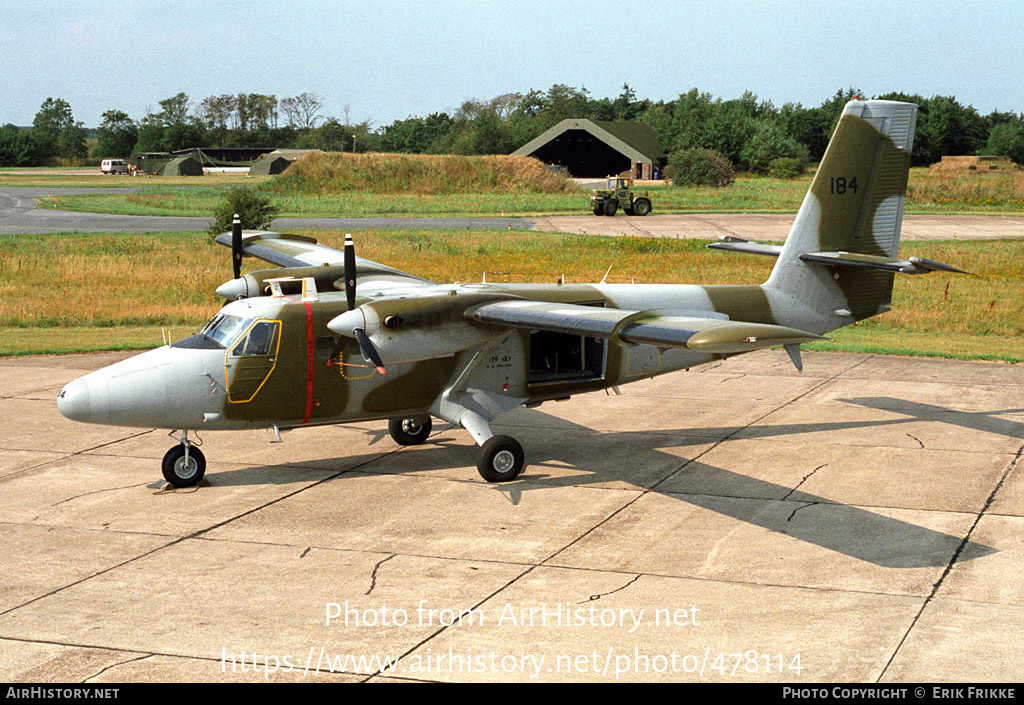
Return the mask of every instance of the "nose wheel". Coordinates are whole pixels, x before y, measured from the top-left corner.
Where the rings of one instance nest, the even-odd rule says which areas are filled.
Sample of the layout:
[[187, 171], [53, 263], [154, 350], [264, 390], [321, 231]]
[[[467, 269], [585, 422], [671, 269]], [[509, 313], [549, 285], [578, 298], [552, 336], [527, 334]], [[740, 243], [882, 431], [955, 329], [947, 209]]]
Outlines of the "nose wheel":
[[205, 457], [198, 447], [189, 442], [186, 431], [179, 445], [172, 447], [165, 455], [162, 462], [162, 473], [165, 480], [175, 487], [180, 488], [195, 486], [202, 480], [206, 467]]
[[395, 442], [401, 445], [419, 445], [426, 441], [432, 431], [432, 422], [430, 416], [420, 418], [390, 419], [389, 424], [389, 433]]

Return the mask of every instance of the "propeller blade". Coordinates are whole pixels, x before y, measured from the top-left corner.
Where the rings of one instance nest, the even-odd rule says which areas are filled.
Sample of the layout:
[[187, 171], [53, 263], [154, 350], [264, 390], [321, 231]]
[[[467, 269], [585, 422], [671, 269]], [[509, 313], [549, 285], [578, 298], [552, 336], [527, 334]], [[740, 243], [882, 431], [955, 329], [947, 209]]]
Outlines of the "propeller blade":
[[232, 227], [232, 240], [231, 242], [234, 278], [237, 279], [241, 276], [242, 246], [242, 228], [239, 214], [235, 213], [233, 218]]
[[345, 287], [348, 310], [352, 311], [355, 307], [356, 293], [356, 265], [352, 235], [347, 233], [345, 239], [344, 258]]
[[344, 336], [339, 336], [328, 358], [327, 365], [340, 364], [341, 360], [341, 355], [347, 341]]
[[382, 375], [386, 375], [386, 370], [382, 361], [377, 351], [368, 337], [362, 329], [356, 328], [353, 332], [364, 357], [372, 362], [375, 367], [377, 372]]

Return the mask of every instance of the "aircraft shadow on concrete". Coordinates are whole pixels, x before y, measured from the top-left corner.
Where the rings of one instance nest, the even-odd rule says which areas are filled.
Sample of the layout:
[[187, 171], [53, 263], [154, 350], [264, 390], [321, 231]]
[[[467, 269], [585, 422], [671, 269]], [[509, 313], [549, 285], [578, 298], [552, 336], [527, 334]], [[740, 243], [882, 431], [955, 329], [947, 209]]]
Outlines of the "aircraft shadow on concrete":
[[[882, 567], [910, 568], [946, 566], [955, 554], [959, 560], [971, 560], [995, 553], [997, 549], [864, 509], [704, 463], [661, 452], [659, 448], [695, 446], [732, 435], [738, 427], [681, 429], [657, 431], [598, 432], [534, 409], [520, 411], [514, 434], [522, 438], [529, 454], [529, 464], [518, 482], [486, 486], [505, 495], [517, 505], [525, 493], [556, 487], [582, 486], [619, 481], [647, 490]], [[994, 417], [998, 414], [1024, 412], [1020, 409], [979, 412], [963, 412], [895, 398], [867, 397], [839, 401], [903, 414], [906, 418], [743, 427], [743, 439], [789, 436], [804, 433], [890, 426], [923, 420], [946, 423], [1024, 440], [1024, 423]], [[441, 423], [426, 445], [399, 452], [408, 453], [410, 471], [427, 472], [474, 465], [476, 448], [456, 435], [447, 434], [453, 427]], [[312, 463], [309, 470], [343, 472], [328, 482], [343, 481], [348, 473], [375, 473], [373, 461], [383, 455], [371, 453]], [[613, 455], [624, 447], [630, 448], [629, 462], [592, 472], [578, 465], [581, 451], [575, 447], [583, 438], [590, 447], [586, 455]], [[216, 484], [242, 484], [274, 482], [274, 466], [217, 473], [210, 478]], [[661, 490], [657, 486], [682, 472], [699, 478], [699, 485], [729, 490], [706, 494]], [[638, 469], [653, 466], [671, 467], [648, 476], [657, 478], [646, 487], [637, 481]], [[769, 511], [782, 500], [793, 504], [792, 511]], [[366, 431], [372, 447], [385, 432]], [[579, 474], [548, 474], [552, 468], [584, 471]], [[550, 438], [562, 430], [568, 435], [562, 439]]]

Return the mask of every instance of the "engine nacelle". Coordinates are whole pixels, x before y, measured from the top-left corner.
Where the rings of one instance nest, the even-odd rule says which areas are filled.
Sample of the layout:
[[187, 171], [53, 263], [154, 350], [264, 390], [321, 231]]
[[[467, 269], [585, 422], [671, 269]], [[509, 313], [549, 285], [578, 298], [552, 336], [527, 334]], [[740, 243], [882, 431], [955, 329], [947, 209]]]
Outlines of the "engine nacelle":
[[385, 364], [413, 362], [421, 360], [454, 355], [464, 350], [481, 345], [495, 333], [487, 326], [468, 321], [462, 314], [469, 303], [466, 296], [443, 295], [420, 298], [396, 298], [366, 304], [337, 316], [328, 323], [328, 328], [339, 335], [352, 338], [356, 329], [362, 329], [373, 344]]
[[[344, 267], [340, 265], [326, 265], [312, 267], [277, 268], [251, 272], [226, 282], [216, 289], [217, 294], [229, 300], [233, 300], [252, 297], [270, 295], [270, 287], [266, 280], [292, 277], [297, 280], [294, 284], [283, 282], [284, 293], [288, 295], [301, 293], [301, 279], [313, 277], [318, 291], [344, 290]], [[289, 286], [295, 287], [295, 291], [289, 290]]]

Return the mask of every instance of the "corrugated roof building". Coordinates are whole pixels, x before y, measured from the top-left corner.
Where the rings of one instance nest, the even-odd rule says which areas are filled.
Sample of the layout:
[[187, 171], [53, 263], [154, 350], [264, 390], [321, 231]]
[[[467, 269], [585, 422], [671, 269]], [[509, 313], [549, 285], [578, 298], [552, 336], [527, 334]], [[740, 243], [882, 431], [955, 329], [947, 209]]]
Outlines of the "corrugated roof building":
[[593, 121], [588, 119], [565, 119], [513, 153], [515, 155], [534, 157], [549, 165], [565, 167], [573, 177], [601, 177], [628, 172], [635, 178], [650, 179], [660, 177], [667, 155], [660, 149], [658, 133], [649, 126], [634, 122]]

